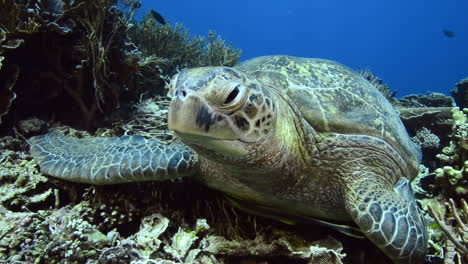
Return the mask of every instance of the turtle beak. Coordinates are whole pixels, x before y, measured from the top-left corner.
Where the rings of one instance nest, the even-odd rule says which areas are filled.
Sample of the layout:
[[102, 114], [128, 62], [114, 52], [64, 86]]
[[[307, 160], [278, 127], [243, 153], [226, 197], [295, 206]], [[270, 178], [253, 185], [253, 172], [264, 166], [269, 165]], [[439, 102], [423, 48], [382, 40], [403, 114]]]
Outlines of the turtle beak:
[[168, 121], [168, 125], [169, 129], [182, 134], [195, 135], [209, 137], [217, 139], [238, 139], [237, 133], [231, 128], [235, 127], [231, 120], [222, 113], [214, 109], [201, 98], [192, 92], [188, 92], [184, 90], [176, 90], [175, 92], [169, 108]]
[[[168, 119], [168, 125], [169, 129], [176, 132], [189, 133], [189, 134], [196, 133], [201, 129], [197, 126], [195, 121], [199, 111], [199, 101], [197, 97], [190, 96], [189, 98], [182, 98], [176, 95], [172, 100], [169, 108]], [[206, 128], [209, 130], [210, 123], [209, 120], [206, 120]], [[207, 116], [205, 119], [208, 119]]]

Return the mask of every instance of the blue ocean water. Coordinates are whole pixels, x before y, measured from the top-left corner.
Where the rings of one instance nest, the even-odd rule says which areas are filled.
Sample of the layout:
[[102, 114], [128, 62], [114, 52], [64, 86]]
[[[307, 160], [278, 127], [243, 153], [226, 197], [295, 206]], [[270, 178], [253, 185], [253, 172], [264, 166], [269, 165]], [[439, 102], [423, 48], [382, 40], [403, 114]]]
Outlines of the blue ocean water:
[[[364, 0], [293, 0], [283, 1], [271, 0], [203, 1], [183, 0], [181, 1], [144, 1], [140, 12], [144, 13], [152, 9], [158, 12], [171, 24], [182, 23], [195, 35], [206, 35], [209, 30], [213, 30], [235, 46], [243, 50], [242, 60], [264, 55], [282, 54], [305, 57], [316, 57], [335, 60], [354, 69], [369, 69], [376, 75], [383, 79], [393, 91], [398, 90], [398, 96], [416, 93], [438, 92], [448, 94], [458, 81], [468, 77], [468, 1], [460, 0], [437, 1], [433, 0], [416, 0], [408, 1], [400, 0], [386, 1]], [[453, 31], [453, 36], [444, 35], [444, 30]]]

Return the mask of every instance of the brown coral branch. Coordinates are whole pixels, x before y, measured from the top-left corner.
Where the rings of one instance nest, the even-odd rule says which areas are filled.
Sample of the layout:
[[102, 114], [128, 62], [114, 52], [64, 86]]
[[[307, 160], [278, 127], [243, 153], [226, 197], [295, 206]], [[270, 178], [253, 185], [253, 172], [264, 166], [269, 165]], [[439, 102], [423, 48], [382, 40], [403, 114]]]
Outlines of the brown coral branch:
[[[436, 221], [441, 229], [449, 240], [451, 242], [455, 245], [456, 251], [460, 254], [462, 259], [468, 260], [468, 248], [459, 241], [456, 237], [456, 235], [451, 227], [447, 226], [446, 222], [442, 219], [444, 218], [442, 214], [434, 209], [431, 205], [428, 205], [429, 211], [431, 215]], [[458, 224], [461, 223], [465, 226], [462, 222], [458, 214], [456, 213], [457, 209], [453, 200], [450, 198], [450, 208], [454, 215]], [[462, 198], [463, 211], [465, 211], [466, 203]], [[462, 235], [461, 235], [463, 242], [466, 242]], [[467, 213], [464, 217], [468, 217]], [[456, 214], [458, 216], [458, 220], [457, 218]]]
[[462, 206], [462, 210], [463, 210], [466, 217], [468, 217], [468, 205], [466, 201], [464, 200], [466, 199], [462, 199], [461, 202]]
[[[458, 226], [462, 231], [467, 232], [468, 232], [468, 227], [464, 224], [459, 215], [456, 209], [455, 203], [454, 203], [453, 199], [449, 199], [451, 209], [458, 224]], [[461, 203], [465, 206], [461, 208], [466, 209], [466, 202], [463, 198], [461, 201]], [[464, 211], [465, 215], [468, 216], [468, 212], [465, 209]]]

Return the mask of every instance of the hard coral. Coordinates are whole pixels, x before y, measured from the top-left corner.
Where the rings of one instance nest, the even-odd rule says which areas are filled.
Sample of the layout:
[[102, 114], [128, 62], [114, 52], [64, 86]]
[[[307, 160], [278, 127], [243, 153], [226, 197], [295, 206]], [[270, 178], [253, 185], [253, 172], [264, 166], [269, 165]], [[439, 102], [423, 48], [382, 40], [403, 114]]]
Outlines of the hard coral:
[[416, 136], [412, 137], [412, 140], [420, 146], [423, 150], [430, 149], [436, 149], [438, 148], [440, 143], [440, 139], [428, 129], [424, 127], [423, 128], [417, 131]]
[[[0, 80], [4, 80], [3, 83], [0, 83], [0, 125], [1, 123], [1, 116], [6, 115], [8, 112], [12, 102], [16, 97], [16, 95], [13, 91], [13, 87], [18, 77], [19, 73], [18, 67], [14, 66], [2, 72], [2, 64], [5, 58], [4, 56], [0, 56]], [[7, 34], [5, 30], [0, 27], [0, 55], [2, 55], [5, 50], [14, 49], [20, 46], [23, 41], [18, 39], [7, 41]]]
[[449, 96], [439, 93], [432, 92], [427, 95], [417, 94], [408, 95], [400, 99], [399, 100], [399, 106], [402, 107], [449, 107], [453, 106], [453, 99]]
[[[182, 69], [196, 64], [197, 58], [202, 54], [203, 48], [203, 39], [199, 37], [192, 37], [187, 29], [180, 24], [173, 26], [169, 24], [158, 24], [151, 15], [146, 15], [144, 19], [135, 25], [130, 32], [130, 37], [141, 53], [142, 58], [153, 56], [155, 61], [159, 63], [158, 67], [162, 70], [163, 74], [172, 75], [177, 72], [177, 68]], [[160, 57], [160, 60], [155, 59]]]
[[468, 108], [461, 110], [458, 108], [453, 108], [451, 112], [453, 120], [452, 129], [451, 140], [450, 145], [443, 149], [441, 154], [437, 155], [437, 158], [441, 161], [443, 165], [448, 165], [460, 168], [468, 158], [468, 125], [467, 118]]
[[368, 69], [359, 72], [360, 74], [377, 88], [388, 101], [394, 105], [398, 102], [396, 98], [395, 97], [398, 91], [392, 92], [391, 91], [387, 84], [383, 83], [383, 80], [376, 76]]
[[[204, 37], [194, 37], [189, 34], [189, 30], [185, 28], [180, 24], [176, 24], [172, 26], [168, 24], [159, 24], [151, 15], [147, 15], [130, 30], [130, 37], [139, 50], [140, 62], [139, 83], [142, 90], [162, 95], [165, 81], [179, 70], [183, 68], [205, 66], [232, 66], [237, 64], [241, 51], [228, 44], [213, 32], [208, 32], [208, 43]], [[154, 87], [161, 87], [158, 91], [154, 92]]]
[[[49, 116], [54, 113], [56, 119], [75, 126], [89, 128], [103, 118], [102, 112], [109, 113], [118, 106], [119, 97], [123, 89], [132, 86], [130, 75], [137, 71], [136, 60], [132, 60], [124, 53], [127, 28], [133, 11], [132, 5], [135, 1], [104, 0], [94, 1], [85, 0], [75, 1], [61, 1], [57, 0], [45, 1], [34, 0], [26, 1], [1, 0], [0, 24], [6, 36], [2, 46], [7, 42], [9, 49], [3, 47], [0, 51], [2, 58], [0, 73], [4, 76], [12, 76], [11, 69], [16, 66], [21, 73], [13, 88], [17, 96], [12, 106], [15, 110], [14, 114], [8, 115], [10, 127], [15, 122], [31, 115]], [[125, 13], [116, 7], [119, 3], [130, 6]], [[8, 78], [0, 78], [0, 80], [11, 80]], [[22, 45], [12, 45], [16, 43], [22, 43]], [[6, 85], [0, 83], [0, 88]]]
[[439, 168], [435, 171], [436, 177], [436, 186], [441, 189], [446, 193], [450, 195], [461, 196], [466, 195], [468, 192], [467, 181], [468, 183], [468, 163], [467, 159], [468, 155], [468, 129], [467, 118], [468, 108], [461, 111], [457, 108], [453, 108], [452, 113], [453, 121], [451, 139], [449, 145], [443, 148], [441, 153], [436, 156], [440, 161], [443, 167]]
[[449, 199], [450, 204], [446, 207], [449, 207], [451, 214], [446, 216], [438, 210], [436, 210], [433, 206], [429, 206], [429, 211], [434, 219], [435, 219], [440, 229], [444, 232], [446, 239], [444, 259], [444, 263], [451, 264], [460, 264], [468, 262], [468, 206], [465, 200], [461, 199], [460, 203], [461, 203], [460, 209], [457, 208], [453, 199]]
[[445, 166], [442, 168], [435, 169], [436, 181], [440, 186], [445, 186], [445, 188], [452, 190], [457, 195], [461, 197], [468, 195], [468, 187], [467, 183], [468, 179], [468, 161], [465, 161], [463, 167], [458, 170], [450, 166]]
[[234, 48], [232, 44], [227, 45], [225, 40], [221, 39], [221, 37], [211, 30], [208, 34], [208, 43], [205, 45], [204, 50], [197, 63], [195, 66], [233, 66], [238, 63], [238, 60], [241, 54], [241, 50]]
[[451, 91], [451, 95], [453, 96], [456, 103], [460, 108], [467, 108], [468, 106], [468, 78], [467, 78], [458, 82], [455, 89]]

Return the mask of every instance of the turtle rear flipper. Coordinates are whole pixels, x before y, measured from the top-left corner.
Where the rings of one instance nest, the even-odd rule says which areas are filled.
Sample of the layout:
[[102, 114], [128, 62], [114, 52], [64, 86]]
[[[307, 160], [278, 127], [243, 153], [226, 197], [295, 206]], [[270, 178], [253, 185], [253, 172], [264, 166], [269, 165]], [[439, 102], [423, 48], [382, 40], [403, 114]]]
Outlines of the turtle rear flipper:
[[394, 190], [386, 190], [383, 188], [377, 188], [371, 184], [363, 184], [356, 189], [354, 193], [354, 199], [350, 199], [348, 206], [348, 210], [356, 223], [370, 240], [374, 242], [380, 249], [396, 263], [406, 263], [410, 264], [419, 263], [424, 263], [428, 238], [426, 223], [423, 215], [420, 211], [413, 196], [409, 181], [405, 178], [401, 178], [396, 184]]
[[140, 136], [130, 136], [107, 138], [86, 138], [80, 139], [72, 137], [59, 135], [55, 133], [48, 134], [34, 137], [29, 140], [31, 147], [31, 153], [40, 166], [43, 173], [66, 180], [94, 184], [112, 184], [143, 181], [155, 181], [179, 178], [191, 175], [196, 171], [198, 159], [196, 153], [188, 147], [180, 144], [172, 145], [166, 145], [155, 139], [146, 139]]

